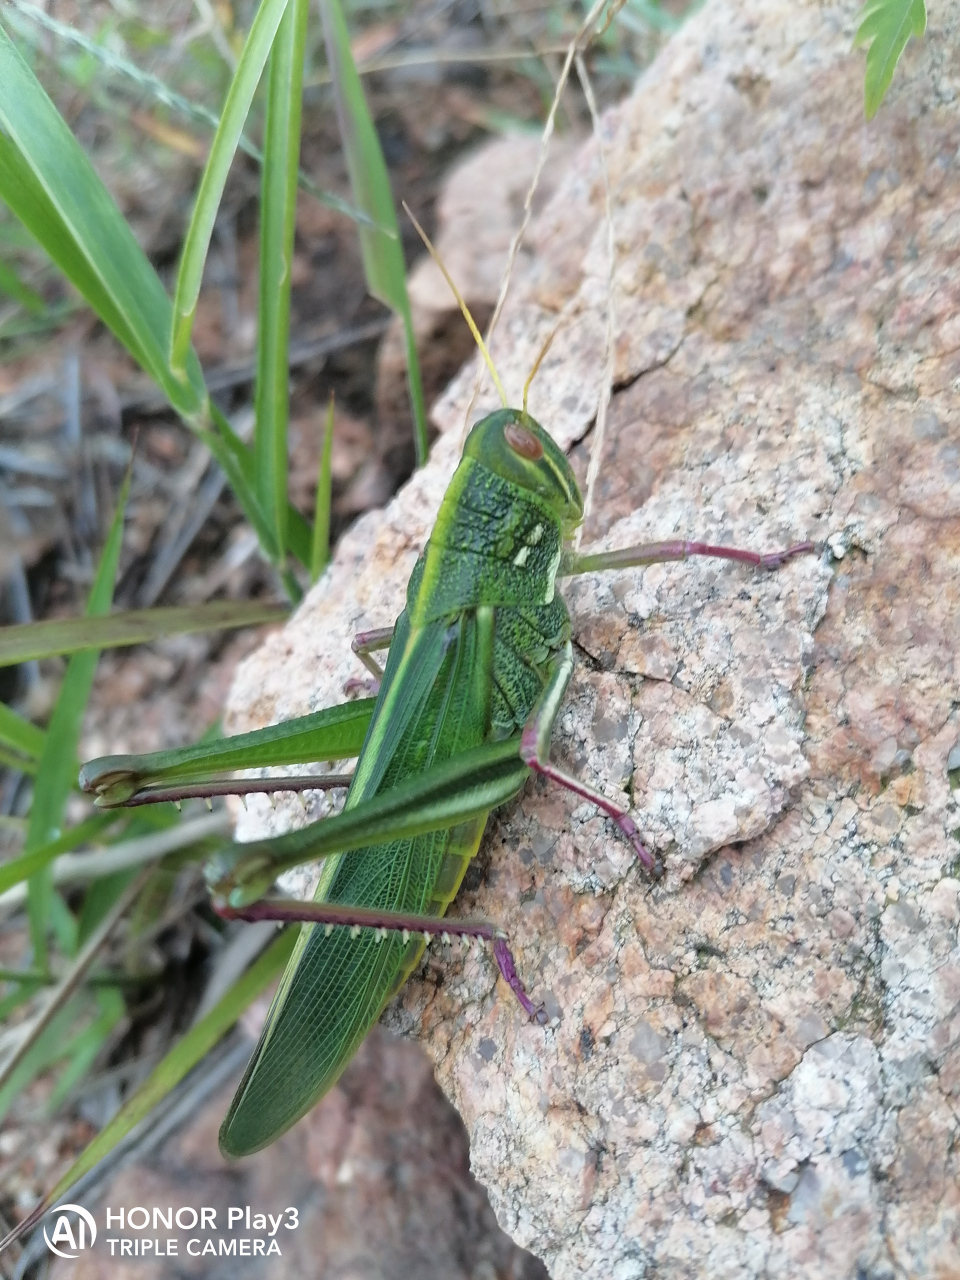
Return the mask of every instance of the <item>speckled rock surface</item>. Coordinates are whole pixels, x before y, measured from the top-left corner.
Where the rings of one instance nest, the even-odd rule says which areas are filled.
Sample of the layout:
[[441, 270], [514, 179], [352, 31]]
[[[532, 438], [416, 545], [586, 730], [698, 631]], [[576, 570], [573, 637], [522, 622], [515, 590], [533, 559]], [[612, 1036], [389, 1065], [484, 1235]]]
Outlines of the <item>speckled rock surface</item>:
[[[615, 201], [617, 382], [596, 507], [583, 545], [691, 535], [767, 549], [801, 537], [827, 539], [834, 553], [795, 562], [774, 576], [707, 561], [583, 579], [565, 588], [581, 660], [554, 738], [554, 757], [612, 795], [627, 793], [668, 874], [653, 887], [595, 809], [539, 783], [495, 818], [456, 910], [493, 917], [511, 933], [520, 971], [552, 1015], [547, 1029], [527, 1023], [485, 954], [439, 949], [387, 1017], [423, 1042], [471, 1134], [471, 1161], [507, 1232], [543, 1259], [555, 1280], [651, 1277], [949, 1277], [960, 1275], [960, 805], [960, 620], [960, 230], [960, 125], [957, 0], [936, 7], [925, 42], [909, 50], [878, 120], [862, 123], [862, 59], [849, 53], [855, 8], [720, 0], [692, 19], [605, 127]], [[236, 730], [333, 703], [350, 675], [349, 635], [391, 621], [455, 460], [472, 370], [456, 381], [435, 413], [445, 432], [430, 463], [385, 511], [360, 521], [295, 619], [241, 670], [232, 697]], [[601, 188], [594, 144], [585, 147], [534, 228], [535, 255], [516, 284], [495, 352], [508, 390], [517, 395], [540, 339], [561, 312], [566, 320], [531, 396], [531, 409], [583, 465], [603, 360], [605, 272]], [[242, 835], [304, 821], [297, 804], [249, 808]]]

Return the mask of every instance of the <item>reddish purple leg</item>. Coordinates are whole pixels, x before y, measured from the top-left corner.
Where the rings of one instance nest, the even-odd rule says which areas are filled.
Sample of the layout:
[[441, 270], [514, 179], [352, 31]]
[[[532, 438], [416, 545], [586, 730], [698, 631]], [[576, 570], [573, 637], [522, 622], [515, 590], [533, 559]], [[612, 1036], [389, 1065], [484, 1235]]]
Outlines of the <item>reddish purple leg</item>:
[[376, 696], [379, 692], [381, 681], [380, 677], [350, 677], [343, 683], [343, 692], [347, 695], [359, 694], [363, 696]]
[[573, 669], [572, 647], [568, 641], [550, 677], [549, 681], [522, 732], [519, 753], [522, 760], [531, 769], [577, 795], [595, 804], [616, 823], [621, 831], [632, 844], [641, 863], [650, 873], [659, 874], [659, 864], [641, 840], [639, 829], [628, 811], [609, 799], [601, 792], [553, 765], [549, 758], [550, 739], [559, 708]]
[[693, 556], [701, 556], [728, 559], [770, 570], [775, 569], [794, 556], [818, 552], [819, 546], [811, 541], [800, 542], [784, 550], [765, 553], [686, 540], [676, 540], [656, 543], [640, 544], [630, 547], [590, 554], [568, 553], [560, 567], [560, 574], [566, 576], [595, 571], [622, 569], [650, 564], [684, 560]]
[[[375, 692], [379, 690], [379, 684], [383, 676], [383, 670], [372, 656], [373, 652], [389, 648], [393, 635], [394, 627], [373, 629], [369, 631], [357, 633], [351, 643], [352, 650], [371, 673], [376, 683], [376, 688]], [[355, 684], [360, 683], [352, 680], [347, 684]]]
[[517, 973], [514, 960], [505, 938], [497, 935], [493, 940], [494, 955], [502, 976], [514, 993], [527, 1014], [542, 1025], [547, 1022], [547, 1016], [543, 1005], [535, 1006], [527, 994]]
[[492, 942], [494, 956], [501, 974], [528, 1015], [541, 1023], [547, 1022], [542, 1006], [534, 1005], [522, 984], [505, 936], [491, 922], [472, 920], [450, 920], [416, 914], [380, 911], [355, 905], [285, 899], [263, 899], [236, 909], [214, 898], [212, 906], [221, 917], [252, 922], [266, 920], [288, 923], [297, 922], [321, 925], [330, 931], [334, 927], [347, 927], [353, 930], [368, 929], [379, 931], [382, 938], [388, 932], [400, 932], [406, 942], [412, 934], [421, 933], [427, 945], [438, 934], [446, 943], [453, 937], [472, 937]]

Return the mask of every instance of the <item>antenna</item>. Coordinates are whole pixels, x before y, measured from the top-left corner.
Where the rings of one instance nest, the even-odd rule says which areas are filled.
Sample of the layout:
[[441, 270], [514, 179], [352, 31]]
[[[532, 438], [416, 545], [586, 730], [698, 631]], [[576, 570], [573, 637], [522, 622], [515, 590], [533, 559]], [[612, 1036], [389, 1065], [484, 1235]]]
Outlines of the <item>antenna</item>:
[[500, 379], [483, 338], [464, 300], [435, 247], [405, 201], [403, 207], [433, 259], [442, 273], [459, 306], [495, 384], [504, 408], [509, 408], [509, 403]]

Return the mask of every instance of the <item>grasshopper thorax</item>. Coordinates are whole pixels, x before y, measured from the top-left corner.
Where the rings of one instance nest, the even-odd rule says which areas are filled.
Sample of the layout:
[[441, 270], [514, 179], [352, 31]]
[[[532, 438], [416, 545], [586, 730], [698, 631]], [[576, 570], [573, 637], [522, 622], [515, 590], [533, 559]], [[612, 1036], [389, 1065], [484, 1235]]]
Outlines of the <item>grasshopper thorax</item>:
[[490, 414], [474, 427], [466, 442], [463, 457], [445, 495], [421, 563], [421, 572], [413, 575], [407, 592], [411, 623], [418, 625], [480, 606], [538, 607], [552, 602], [563, 542], [581, 522], [583, 508], [578, 486], [567, 459], [543, 428], [522, 411], [506, 409]]

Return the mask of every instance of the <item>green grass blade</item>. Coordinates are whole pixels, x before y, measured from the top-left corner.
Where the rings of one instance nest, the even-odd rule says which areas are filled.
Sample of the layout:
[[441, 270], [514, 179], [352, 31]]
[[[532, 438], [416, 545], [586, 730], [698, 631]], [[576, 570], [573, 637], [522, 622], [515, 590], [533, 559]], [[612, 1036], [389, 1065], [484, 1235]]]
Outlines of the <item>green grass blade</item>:
[[78, 930], [78, 921], [69, 908], [61, 894], [54, 890], [50, 897], [50, 921], [51, 931], [58, 945], [60, 951], [67, 956], [73, 956], [77, 949], [79, 935]]
[[115, 813], [97, 813], [78, 823], [56, 838], [0, 865], [0, 894], [36, 874], [62, 854], [66, 853], [102, 834], [109, 826], [113, 825], [119, 815]]
[[867, 0], [859, 15], [859, 24], [854, 40], [854, 47], [868, 46], [865, 77], [865, 113], [868, 120], [875, 115], [891, 83], [896, 66], [911, 36], [922, 37], [926, 27], [926, 10], [924, 0]]
[[121, 612], [100, 618], [59, 619], [0, 628], [0, 667], [53, 655], [126, 646], [149, 642], [163, 636], [242, 627], [282, 621], [289, 613], [284, 607], [249, 601], [218, 601], [208, 604], [185, 607], [158, 608]]
[[[220, 849], [230, 829], [229, 816], [223, 808], [194, 818], [185, 818], [166, 829], [135, 837], [120, 839], [104, 848], [83, 853], [65, 853], [54, 860], [50, 872], [54, 885], [67, 886], [93, 881], [164, 859], [170, 859], [171, 863], [200, 861]], [[24, 899], [23, 885], [15, 883], [0, 896], [0, 908], [5, 913], [21, 905]], [[9, 863], [10, 876], [17, 869], [22, 870], [23, 856]], [[7, 865], [1, 868], [4, 884], [8, 884]]]
[[[223, 469], [246, 515], [257, 534], [262, 551], [275, 564], [279, 564], [279, 554], [272, 528], [260, 506], [256, 491], [256, 464], [253, 452], [236, 434], [225, 417], [211, 401], [207, 409], [216, 428], [198, 427], [198, 434]], [[288, 502], [287, 517], [287, 536], [289, 548], [306, 567], [309, 563], [311, 532], [309, 526], [301, 514]], [[298, 603], [301, 595], [298, 583], [289, 571], [281, 570], [281, 579], [292, 603]]]
[[43, 1070], [62, 1058], [70, 1031], [80, 1011], [78, 1004], [72, 1003], [58, 1011], [57, 1015], [29, 1047], [28, 1051], [20, 1056], [14, 1069], [8, 1073], [0, 1088], [0, 1122], [4, 1118], [16, 1096]]
[[151, 868], [145, 868], [125, 889], [73, 959], [68, 970], [51, 991], [45, 1003], [16, 1049], [0, 1069], [0, 1091], [9, 1082], [45, 1031], [72, 999], [103, 944], [121, 917], [131, 905], [151, 874]]
[[94, 960], [122, 915], [131, 907], [151, 873], [147, 867], [128, 885], [79, 951], [69, 968], [47, 997], [44, 1005], [31, 1024], [28, 1031], [0, 1070], [0, 1093], [8, 1087], [50, 1027], [70, 1004]]
[[18, 714], [5, 704], [0, 703], [0, 743], [13, 749], [37, 761], [44, 750], [45, 735], [43, 731]]
[[[208, 445], [224, 470], [267, 555], [276, 561], [277, 551], [255, 498], [253, 451], [236, 438], [221, 414], [209, 407], [199, 362], [191, 349], [185, 353], [186, 382], [173, 374], [168, 363], [173, 309], [159, 279], [81, 148], [2, 27], [0, 27], [0, 195], [123, 345], [161, 387], [175, 409]], [[311, 534], [305, 520], [291, 511], [288, 515], [290, 548], [307, 567], [309, 563]], [[265, 0], [276, 7], [282, 0]], [[212, 416], [216, 430], [207, 427]]]
[[33, 998], [38, 986], [44, 983], [36, 981], [32, 982], [24, 981], [18, 985], [15, 991], [0, 1000], [0, 1022], [5, 1021], [13, 1011]]
[[171, 315], [170, 303], [159, 279], [80, 146], [5, 31], [0, 26], [0, 195], [130, 353], [164, 390], [179, 413], [189, 417], [200, 410], [205, 396], [199, 363], [192, 353], [187, 363], [187, 381], [177, 381], [168, 370], [167, 357]]
[[330, 561], [330, 527], [332, 484], [332, 454], [334, 415], [334, 401], [331, 396], [326, 417], [319, 467], [315, 503], [315, 510], [310, 568], [311, 582], [316, 582]]
[[[51, 718], [35, 781], [24, 853], [28, 854], [56, 839], [60, 834], [66, 800], [73, 786], [77, 745], [98, 659], [96, 651], [75, 653], [69, 661], [54, 711]], [[101, 616], [109, 611], [122, 542], [124, 513], [130, 485], [129, 471], [118, 497], [116, 510], [87, 603], [87, 616]], [[46, 935], [48, 927], [52, 886], [47, 868], [31, 876], [29, 896], [30, 929], [35, 965], [42, 969], [47, 967]]]
[[405, 328], [408, 362], [408, 384], [413, 412], [418, 466], [425, 461], [428, 449], [426, 414], [406, 280], [406, 273], [394, 202], [384, 159], [350, 47], [349, 34], [339, 0], [320, 0], [325, 41], [337, 108], [340, 131], [355, 203], [378, 227], [358, 226], [367, 285], [371, 293], [401, 316]]
[[257, 492], [261, 508], [272, 528], [278, 551], [278, 562], [283, 564], [286, 555], [289, 388], [288, 352], [290, 320], [291, 273], [294, 242], [300, 139], [303, 74], [309, 0], [289, 0], [270, 55], [261, 192], [257, 373], [255, 395], [256, 426], [254, 440]]
[[0, 743], [0, 767], [12, 769], [30, 776], [36, 775], [37, 767], [37, 761], [8, 750]]
[[34, 290], [22, 282], [14, 269], [0, 259], [0, 292], [4, 293], [34, 314], [42, 314], [46, 308], [45, 300]]
[[47, 1209], [115, 1147], [175, 1086], [228, 1031], [244, 1011], [274, 980], [282, 971], [292, 953], [298, 931], [288, 929], [282, 933], [203, 1019], [166, 1055], [143, 1084], [90, 1144], [51, 1191], [13, 1233], [0, 1243], [0, 1249], [31, 1230]]
[[[403, 279], [403, 304], [400, 310], [404, 330], [407, 364], [408, 393], [410, 398], [414, 427], [414, 437], [417, 465], [422, 466], [426, 461], [429, 449], [426, 408], [423, 390], [412, 311], [406, 289], [405, 273]], [[402, 253], [398, 247], [401, 268], [404, 272]]]
[[89, 1025], [81, 1030], [66, 1047], [63, 1056], [69, 1057], [70, 1061], [60, 1076], [54, 1090], [46, 1104], [46, 1115], [52, 1116], [75, 1087], [87, 1074], [108, 1037], [125, 1014], [125, 1005], [121, 994], [115, 989], [106, 988], [98, 991], [96, 997], [100, 1011], [96, 1019]]
[[83, 302], [77, 299], [51, 305], [41, 314], [32, 314], [15, 316], [0, 325], [0, 340], [4, 341], [15, 338], [43, 334], [62, 327], [65, 322], [84, 308]]
[[207, 446], [223, 470], [258, 538], [262, 551], [273, 563], [277, 563], [278, 554], [272, 531], [260, 506], [255, 487], [256, 466], [252, 450], [236, 434], [226, 418], [210, 401], [207, 408], [214, 427], [203, 426], [198, 429], [198, 436]]
[[224, 106], [219, 127], [214, 137], [195, 202], [183, 249], [175, 290], [172, 326], [169, 339], [169, 363], [176, 377], [185, 377], [191, 335], [206, 257], [216, 217], [228, 175], [250, 107], [288, 0], [262, 0], [244, 45]]
[[617, 14], [617, 18], [632, 30], [638, 29], [634, 22], [630, 21], [632, 15], [636, 14], [642, 24], [639, 28], [641, 32], [651, 29], [672, 34], [682, 26], [687, 13], [680, 19], [662, 7], [658, 0], [627, 0], [626, 7]]
[[[204, 432], [203, 438], [225, 472], [245, 512], [256, 530], [265, 553], [276, 561], [276, 552], [271, 550], [272, 533], [264, 517], [260, 512], [255, 490], [256, 463], [253, 452], [236, 434], [223, 414], [211, 403], [210, 413], [217, 430]], [[296, 508], [288, 504], [287, 523], [287, 539], [289, 548], [305, 568], [310, 566], [312, 535], [308, 523]]]
[[136, 869], [124, 869], [113, 873], [97, 877], [91, 882], [83, 896], [83, 900], [77, 913], [77, 945], [82, 945], [94, 930], [136, 873]]
[[376, 700], [366, 697], [257, 731], [195, 744], [191, 747], [140, 755], [109, 756], [90, 761], [80, 770], [81, 789], [98, 794], [98, 803], [119, 804], [143, 786], [203, 781], [233, 770], [352, 758], [360, 753]]

